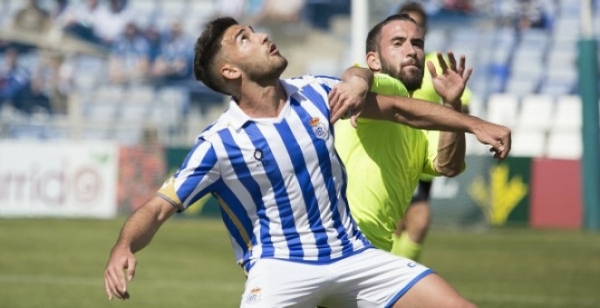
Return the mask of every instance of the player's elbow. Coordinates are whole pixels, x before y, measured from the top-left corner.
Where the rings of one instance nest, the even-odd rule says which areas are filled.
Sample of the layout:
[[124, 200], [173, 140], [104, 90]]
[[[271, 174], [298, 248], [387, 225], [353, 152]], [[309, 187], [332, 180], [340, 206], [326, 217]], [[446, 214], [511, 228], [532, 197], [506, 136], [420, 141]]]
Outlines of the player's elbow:
[[463, 169], [463, 165], [462, 163], [460, 164], [437, 164], [436, 167], [436, 171], [442, 175], [443, 176], [451, 178], [458, 176], [462, 171]]

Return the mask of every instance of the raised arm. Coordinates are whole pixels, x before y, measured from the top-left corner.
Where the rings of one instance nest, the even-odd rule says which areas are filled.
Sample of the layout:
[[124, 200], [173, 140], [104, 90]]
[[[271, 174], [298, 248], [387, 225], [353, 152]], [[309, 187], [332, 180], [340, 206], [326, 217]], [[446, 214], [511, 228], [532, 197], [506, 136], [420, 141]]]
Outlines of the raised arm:
[[[125, 223], [122, 229], [118, 240], [111, 252], [110, 257], [105, 270], [105, 290], [109, 300], [115, 296], [120, 299], [129, 299], [129, 294], [127, 291], [127, 281], [131, 281], [135, 273], [136, 261], [134, 253], [148, 245], [155, 234], [163, 223], [177, 211], [173, 205], [161, 197], [155, 196], [132, 214]], [[125, 270], [128, 272], [125, 277]]]

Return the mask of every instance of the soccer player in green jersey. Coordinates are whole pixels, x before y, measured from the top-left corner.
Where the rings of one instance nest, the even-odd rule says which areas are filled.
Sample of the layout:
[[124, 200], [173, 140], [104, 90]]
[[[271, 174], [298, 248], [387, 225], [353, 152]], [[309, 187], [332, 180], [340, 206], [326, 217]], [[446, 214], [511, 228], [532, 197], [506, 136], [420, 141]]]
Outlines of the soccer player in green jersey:
[[[434, 177], [428, 174], [423, 173], [420, 178], [404, 217], [397, 225], [394, 249], [397, 254], [418, 261], [420, 258], [422, 247], [428, 231], [431, 222], [430, 195]], [[424, 72], [423, 81], [421, 87], [412, 93], [412, 97], [435, 103], [442, 103], [442, 99], [433, 87], [431, 75], [427, 70]], [[404, 13], [409, 15], [420, 26], [427, 32], [427, 15], [422, 6], [417, 2], [409, 2], [404, 4], [399, 8], [398, 13]], [[423, 130], [424, 133], [428, 140], [430, 154], [437, 151], [439, 132]], [[461, 108], [463, 113], [469, 113], [469, 105], [472, 94], [470, 90], [466, 88], [461, 98]], [[425, 61], [433, 63], [437, 70], [441, 69], [435, 52], [428, 52], [425, 57]]]
[[[434, 147], [430, 147], [427, 137], [422, 131], [396, 124], [358, 118], [358, 125], [355, 130], [347, 120], [336, 123], [336, 148], [347, 169], [349, 179], [347, 193], [352, 214], [363, 232], [376, 247], [398, 254], [399, 239], [395, 234], [397, 223], [403, 218], [421, 174], [455, 176], [464, 169], [465, 141], [464, 133], [442, 132]], [[371, 70], [388, 75], [377, 74], [377, 78], [371, 90], [384, 95], [410, 95], [421, 86], [424, 70], [424, 30], [407, 14], [391, 16], [371, 29], [367, 39], [367, 64]], [[448, 53], [449, 64], [438, 54], [442, 74], [449, 68], [458, 69], [461, 74], [470, 74], [470, 70], [466, 70], [464, 56], [457, 65], [453, 54]], [[443, 105], [454, 110], [461, 110], [460, 93], [454, 97], [443, 97]], [[434, 65], [430, 63], [428, 68], [432, 73], [432, 82], [435, 86], [439, 81]], [[394, 86], [388, 86], [394, 82], [398, 83]]]

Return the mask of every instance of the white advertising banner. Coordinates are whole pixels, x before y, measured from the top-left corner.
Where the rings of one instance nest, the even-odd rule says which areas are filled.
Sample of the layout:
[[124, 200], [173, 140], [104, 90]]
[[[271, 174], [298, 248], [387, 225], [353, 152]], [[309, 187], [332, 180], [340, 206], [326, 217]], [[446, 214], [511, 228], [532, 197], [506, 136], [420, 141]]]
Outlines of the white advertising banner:
[[0, 217], [79, 217], [110, 218], [116, 216], [117, 210], [116, 198], [118, 163], [118, 144], [108, 142], [76, 142], [68, 141], [62, 142], [24, 141], [0, 141]]

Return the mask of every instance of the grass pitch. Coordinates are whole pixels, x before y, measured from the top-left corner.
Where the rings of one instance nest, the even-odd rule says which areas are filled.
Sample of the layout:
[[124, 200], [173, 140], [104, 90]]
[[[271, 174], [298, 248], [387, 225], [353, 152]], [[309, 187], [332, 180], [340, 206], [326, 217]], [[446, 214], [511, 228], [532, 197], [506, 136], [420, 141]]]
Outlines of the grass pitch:
[[[149, 246], [138, 254], [138, 266], [136, 276], [129, 286], [131, 299], [125, 302], [117, 300], [108, 301], [104, 293], [103, 273], [109, 252], [117, 237], [124, 219], [102, 220], [1, 219], [0, 224], [0, 308], [39, 307], [52, 308], [78, 307], [238, 307], [244, 281], [243, 272], [235, 263], [224, 227], [219, 220], [201, 220], [173, 219], [166, 223]], [[571, 231], [514, 229], [494, 229], [477, 233], [432, 230], [426, 244], [422, 262], [433, 269], [452, 284], [461, 293], [482, 307], [548, 308], [555, 307], [575, 308], [600, 307], [600, 234]]]

